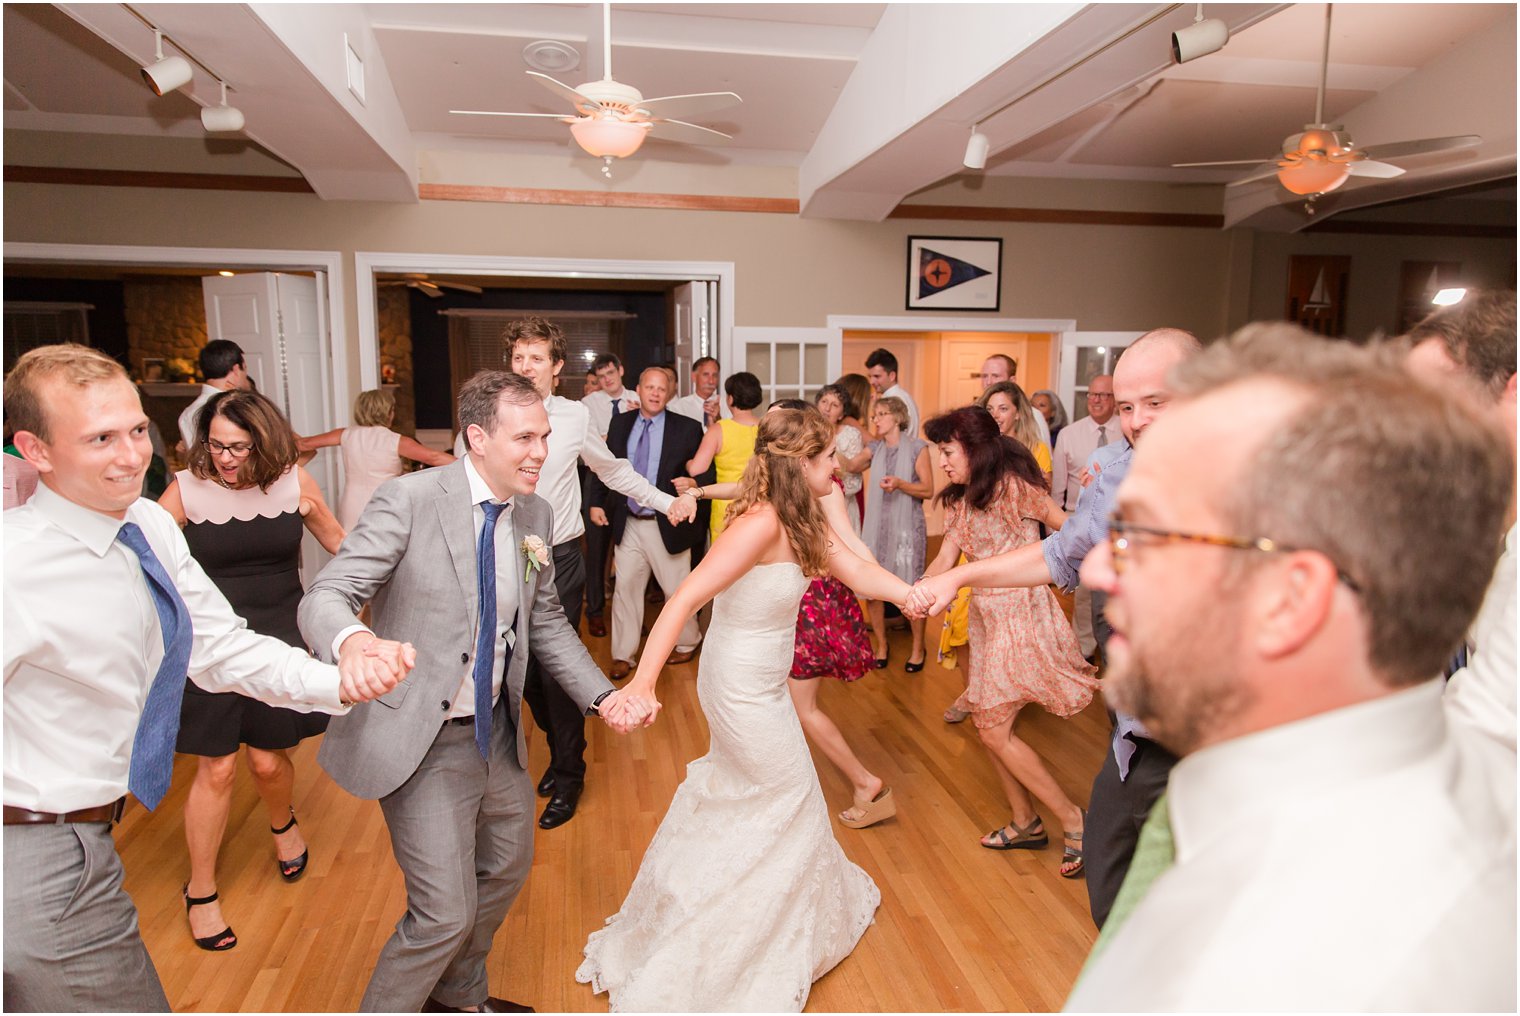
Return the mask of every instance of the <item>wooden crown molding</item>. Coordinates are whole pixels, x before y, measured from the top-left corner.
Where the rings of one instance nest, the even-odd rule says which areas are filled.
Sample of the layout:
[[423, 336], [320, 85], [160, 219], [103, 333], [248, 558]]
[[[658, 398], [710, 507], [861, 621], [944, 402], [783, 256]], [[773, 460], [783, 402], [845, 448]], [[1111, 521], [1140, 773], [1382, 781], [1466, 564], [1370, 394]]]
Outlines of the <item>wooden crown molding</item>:
[[5, 165], [3, 178], [4, 182], [100, 186], [290, 193], [313, 193], [311, 186], [304, 178], [248, 175], [106, 170], [102, 169]]

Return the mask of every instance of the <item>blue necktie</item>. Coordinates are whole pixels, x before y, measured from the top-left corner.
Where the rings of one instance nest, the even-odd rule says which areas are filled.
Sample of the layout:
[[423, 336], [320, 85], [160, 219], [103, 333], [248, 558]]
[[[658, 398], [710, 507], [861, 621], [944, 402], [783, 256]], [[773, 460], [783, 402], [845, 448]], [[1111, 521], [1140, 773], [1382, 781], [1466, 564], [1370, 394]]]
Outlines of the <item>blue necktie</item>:
[[[640, 476], [653, 482], [649, 474], [649, 434], [653, 419], [641, 416], [638, 422], [640, 428], [635, 440], [633, 454], [630, 461]], [[637, 518], [652, 517], [653, 513], [645, 509], [632, 497], [628, 497], [627, 501], [630, 512]]]
[[485, 516], [479, 540], [477, 556], [477, 587], [480, 618], [473, 671], [475, 715], [475, 737], [478, 748], [483, 758], [489, 758], [491, 723], [494, 646], [497, 626], [496, 569], [494, 534], [498, 519], [506, 505], [487, 501], [481, 503]]
[[191, 619], [187, 607], [138, 526], [126, 521], [117, 533], [117, 540], [137, 554], [159, 617], [165, 652], [149, 690], [135, 734], [129, 767], [128, 788], [149, 810], [153, 810], [166, 793], [171, 781], [175, 741], [179, 727], [181, 706], [193, 640]]

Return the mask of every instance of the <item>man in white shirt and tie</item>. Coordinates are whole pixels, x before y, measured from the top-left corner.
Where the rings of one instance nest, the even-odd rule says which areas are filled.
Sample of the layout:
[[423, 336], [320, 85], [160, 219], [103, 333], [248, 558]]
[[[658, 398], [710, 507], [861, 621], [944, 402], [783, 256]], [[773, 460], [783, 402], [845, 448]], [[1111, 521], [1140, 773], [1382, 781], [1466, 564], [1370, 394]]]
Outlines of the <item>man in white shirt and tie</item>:
[[612, 416], [625, 411], [637, 411], [638, 401], [636, 395], [624, 387], [624, 366], [615, 354], [608, 352], [598, 355], [591, 365], [599, 384], [599, 390], [586, 395], [580, 401], [590, 411], [595, 433], [605, 441]]
[[179, 449], [181, 456], [187, 456], [196, 439], [196, 418], [200, 410], [211, 398], [224, 391], [248, 389], [251, 385], [242, 349], [229, 339], [210, 340], [199, 352], [198, 361], [204, 381], [196, 398], [178, 417], [178, 427], [181, 438]]
[[[1116, 409], [1113, 382], [1111, 375], [1097, 375], [1090, 380], [1086, 400], [1088, 415], [1062, 429], [1052, 452], [1052, 495], [1066, 512], [1074, 511], [1083, 489], [1081, 474], [1096, 450], [1124, 440]], [[1092, 599], [1089, 590], [1080, 586], [1075, 593], [1073, 623], [1084, 656], [1093, 659], [1097, 644], [1093, 629]]]
[[895, 397], [901, 399], [907, 408], [909, 420], [906, 432], [918, 437], [920, 418], [916, 403], [909, 394], [898, 382], [898, 362], [894, 354], [884, 348], [878, 348], [866, 357], [867, 378], [877, 397]]
[[185, 676], [210, 692], [235, 691], [277, 706], [342, 714], [350, 703], [374, 698], [393, 688], [415, 661], [411, 646], [380, 642], [348, 672], [323, 664], [278, 640], [251, 632], [191, 556], [179, 527], [165, 510], [138, 496], [151, 453], [147, 419], [136, 390], [116, 361], [81, 345], [36, 348], [23, 356], [5, 381], [5, 400], [21, 454], [38, 469], [41, 483], [31, 501], [6, 513], [4, 532], [4, 981], [7, 1009], [40, 1011], [168, 1011], [168, 1001], [139, 934], [135, 906], [122, 889], [122, 868], [109, 830], [122, 813], [128, 790], [151, 810], [168, 790]]
[[722, 415], [721, 399], [718, 393], [720, 380], [720, 364], [715, 358], [706, 355], [693, 362], [690, 374], [693, 390], [690, 394], [672, 399], [666, 408], [694, 420], [707, 429]]
[[1113, 632], [1104, 694], [1181, 757], [1144, 827], [1123, 887], [1066, 1007], [1070, 1011], [1514, 1011], [1516, 1004], [1516, 785], [1513, 753], [1447, 724], [1439, 675], [1482, 600], [1513, 489], [1512, 463], [1496, 428], [1477, 408], [1408, 376], [1385, 351], [1326, 341], [1288, 324], [1252, 325], [1174, 372], [1174, 404], [1147, 432], [1120, 490], [1108, 537], [1083, 562], [1083, 582], [1106, 593]]

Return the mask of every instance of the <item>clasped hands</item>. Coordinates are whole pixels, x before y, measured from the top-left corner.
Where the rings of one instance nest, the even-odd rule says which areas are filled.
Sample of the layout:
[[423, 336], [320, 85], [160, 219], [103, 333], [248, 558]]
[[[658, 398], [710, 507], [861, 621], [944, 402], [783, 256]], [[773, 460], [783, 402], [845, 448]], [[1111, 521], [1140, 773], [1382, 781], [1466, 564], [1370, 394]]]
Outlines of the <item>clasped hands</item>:
[[353, 703], [366, 702], [390, 692], [416, 665], [416, 651], [413, 644], [381, 639], [368, 632], [357, 632], [346, 639], [340, 648], [338, 667], [340, 679], [340, 697], [345, 702]]
[[944, 611], [956, 597], [959, 588], [951, 581], [947, 581], [946, 573], [935, 576], [923, 576], [915, 583], [902, 610], [904, 615], [912, 619], [926, 618]]
[[619, 733], [627, 733], [642, 726], [646, 727], [653, 724], [662, 706], [652, 692], [643, 692], [630, 685], [615, 691], [602, 700], [597, 712], [613, 730]]
[[[697, 500], [694, 495], [692, 497], [678, 496], [666, 513], [667, 520], [673, 525], [677, 525], [694, 520], [697, 512]], [[604, 508], [593, 506], [588, 509], [588, 516], [593, 525], [607, 526], [609, 521]], [[688, 483], [687, 487], [683, 489], [680, 482], [681, 478], [677, 478], [675, 482], [679, 493], [683, 495], [694, 485], [694, 481]]]

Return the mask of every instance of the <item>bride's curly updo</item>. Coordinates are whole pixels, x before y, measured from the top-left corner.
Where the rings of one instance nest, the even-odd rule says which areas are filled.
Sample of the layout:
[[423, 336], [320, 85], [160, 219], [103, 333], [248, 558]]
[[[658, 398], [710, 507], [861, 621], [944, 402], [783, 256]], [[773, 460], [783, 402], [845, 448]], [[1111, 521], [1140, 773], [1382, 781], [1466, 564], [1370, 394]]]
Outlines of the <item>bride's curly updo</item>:
[[757, 504], [770, 504], [777, 515], [805, 574], [816, 577], [826, 571], [828, 544], [826, 520], [802, 470], [803, 460], [817, 457], [834, 441], [833, 429], [816, 409], [810, 406], [803, 409], [775, 408], [765, 414], [759, 423], [752, 457], [740, 479], [737, 497], [729, 504], [725, 520], [729, 523]]

